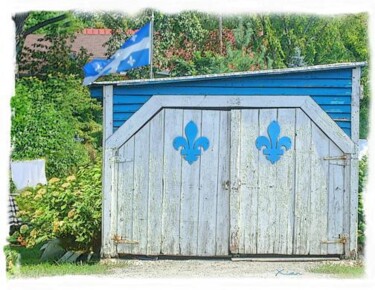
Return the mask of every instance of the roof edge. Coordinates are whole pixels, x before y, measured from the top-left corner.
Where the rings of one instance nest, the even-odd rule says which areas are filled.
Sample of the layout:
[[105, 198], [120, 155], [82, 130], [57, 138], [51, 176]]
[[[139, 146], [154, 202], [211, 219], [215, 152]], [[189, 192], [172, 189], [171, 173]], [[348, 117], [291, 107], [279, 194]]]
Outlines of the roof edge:
[[162, 78], [150, 79], [128, 80], [124, 81], [111, 81], [95, 82], [90, 86], [115, 85], [124, 86], [128, 85], [147, 84], [154, 84], [166, 82], [187, 81], [196, 81], [208, 79], [216, 79], [229, 77], [236, 76], [242, 77], [249, 76], [262, 75], [271, 74], [269, 75], [287, 73], [308, 72], [322, 70], [344, 69], [349, 68], [362, 67], [367, 66], [367, 62], [350, 62], [346, 63], [337, 63], [331, 64], [310, 66], [302, 67], [290, 68], [274, 69], [254, 71], [250, 71], [229, 73], [212, 74], [204, 75], [189, 76], [175, 77]]

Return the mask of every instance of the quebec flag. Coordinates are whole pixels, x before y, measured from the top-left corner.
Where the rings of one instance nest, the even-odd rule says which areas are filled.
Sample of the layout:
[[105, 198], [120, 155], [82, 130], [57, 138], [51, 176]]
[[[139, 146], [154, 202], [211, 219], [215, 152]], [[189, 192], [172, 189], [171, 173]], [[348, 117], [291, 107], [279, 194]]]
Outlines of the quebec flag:
[[83, 68], [85, 77], [82, 85], [88, 85], [92, 83], [101, 76], [107, 75], [113, 73], [117, 73], [129, 70], [138, 67], [148, 65], [150, 64], [151, 44], [151, 23], [149, 22], [139, 30], [120, 47], [112, 57], [106, 60], [99, 59], [95, 59], [88, 63]]

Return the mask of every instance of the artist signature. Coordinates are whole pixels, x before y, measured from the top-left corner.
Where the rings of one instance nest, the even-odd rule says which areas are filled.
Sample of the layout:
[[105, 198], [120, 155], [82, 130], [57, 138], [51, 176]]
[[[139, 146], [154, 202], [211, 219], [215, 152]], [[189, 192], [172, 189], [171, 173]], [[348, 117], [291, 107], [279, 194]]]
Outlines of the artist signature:
[[283, 275], [292, 275], [290, 276], [302, 275], [302, 273], [290, 271], [286, 271], [283, 269], [276, 269], [277, 273], [276, 271], [275, 277], [276, 276], [280, 275], [278, 274]]

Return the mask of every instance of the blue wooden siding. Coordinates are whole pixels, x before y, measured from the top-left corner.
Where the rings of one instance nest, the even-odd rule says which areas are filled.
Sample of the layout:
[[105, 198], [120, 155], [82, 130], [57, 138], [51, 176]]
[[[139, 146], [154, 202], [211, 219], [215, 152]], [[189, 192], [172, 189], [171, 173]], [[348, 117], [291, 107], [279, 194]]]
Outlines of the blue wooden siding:
[[[143, 83], [126, 83], [120, 86], [114, 86], [114, 105], [113, 116], [114, 130], [118, 129], [123, 123], [127, 120], [153, 95], [253, 95], [310, 95], [330, 117], [345, 131], [347, 135], [351, 136], [351, 105], [352, 83], [352, 70], [347, 68], [345, 69], [336, 69], [319, 71], [284, 73], [279, 74], [223, 76], [198, 79], [157, 80]], [[102, 87], [92, 87], [91, 90], [92, 97], [102, 98]]]

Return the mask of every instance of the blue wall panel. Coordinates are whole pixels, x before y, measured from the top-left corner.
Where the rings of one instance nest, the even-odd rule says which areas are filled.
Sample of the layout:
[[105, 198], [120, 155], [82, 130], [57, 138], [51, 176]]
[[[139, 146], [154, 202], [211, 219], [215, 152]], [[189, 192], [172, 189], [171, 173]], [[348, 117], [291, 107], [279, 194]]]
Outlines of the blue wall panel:
[[[318, 71], [255, 75], [234, 75], [215, 77], [216, 76], [200, 79], [191, 79], [187, 78], [183, 79], [157, 80], [141, 83], [125, 83], [119, 86], [114, 86], [114, 130], [121, 126], [135, 112], [154, 95], [189, 95], [293, 95], [310, 95], [332, 119], [350, 136], [351, 132], [351, 104], [352, 82], [352, 69], [338, 69]], [[100, 99], [102, 92], [102, 87], [91, 87], [92, 96]]]

